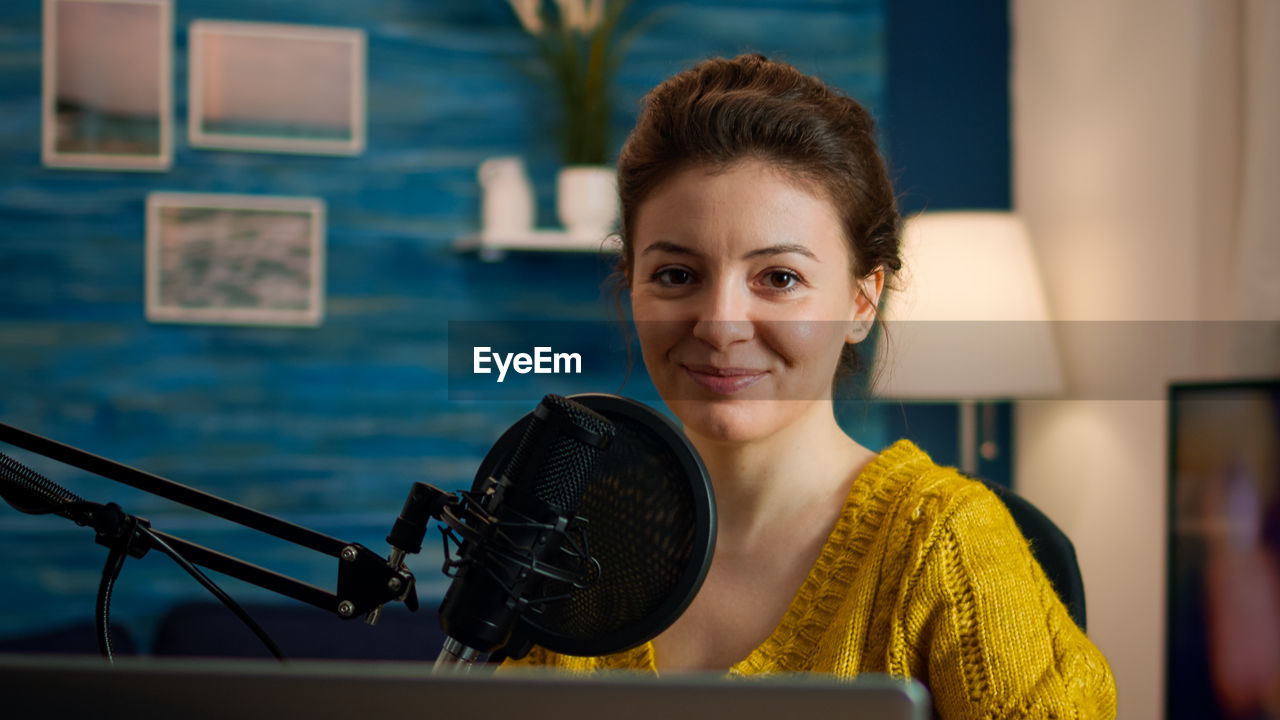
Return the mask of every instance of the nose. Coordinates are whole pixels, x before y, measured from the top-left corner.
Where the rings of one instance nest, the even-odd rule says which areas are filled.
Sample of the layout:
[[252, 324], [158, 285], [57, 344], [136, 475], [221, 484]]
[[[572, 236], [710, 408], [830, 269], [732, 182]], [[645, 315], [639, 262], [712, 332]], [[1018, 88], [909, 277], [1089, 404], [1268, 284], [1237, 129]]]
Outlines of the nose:
[[754, 335], [754, 325], [748, 317], [751, 297], [749, 290], [741, 284], [726, 280], [705, 286], [697, 299], [696, 318], [692, 334], [718, 351], [722, 350], [735, 343], [751, 339]]

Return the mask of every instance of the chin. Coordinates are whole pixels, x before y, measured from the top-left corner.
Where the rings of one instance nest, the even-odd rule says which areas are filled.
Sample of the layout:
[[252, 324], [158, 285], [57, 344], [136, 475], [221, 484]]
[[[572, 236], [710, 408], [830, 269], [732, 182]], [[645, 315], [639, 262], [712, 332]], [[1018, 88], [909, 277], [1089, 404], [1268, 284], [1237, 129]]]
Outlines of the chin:
[[722, 400], [677, 400], [668, 403], [674, 413], [681, 421], [687, 433], [714, 442], [728, 444], [744, 444], [764, 439], [772, 435], [784, 426], [786, 414], [782, 412], [778, 402], [755, 400], [726, 401]]

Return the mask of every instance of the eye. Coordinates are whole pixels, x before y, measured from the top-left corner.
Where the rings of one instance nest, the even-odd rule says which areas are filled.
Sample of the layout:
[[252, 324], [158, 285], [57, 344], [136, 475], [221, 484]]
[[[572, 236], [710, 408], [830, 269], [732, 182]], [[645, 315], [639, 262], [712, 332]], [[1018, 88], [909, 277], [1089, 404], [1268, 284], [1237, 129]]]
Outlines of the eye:
[[686, 285], [693, 281], [693, 274], [684, 268], [674, 267], [667, 267], [657, 271], [652, 275], [652, 279], [662, 286], [671, 287], [678, 287]]
[[789, 290], [793, 289], [800, 284], [801, 279], [797, 273], [784, 269], [775, 269], [766, 272], [764, 276], [764, 282], [770, 289], [777, 290]]

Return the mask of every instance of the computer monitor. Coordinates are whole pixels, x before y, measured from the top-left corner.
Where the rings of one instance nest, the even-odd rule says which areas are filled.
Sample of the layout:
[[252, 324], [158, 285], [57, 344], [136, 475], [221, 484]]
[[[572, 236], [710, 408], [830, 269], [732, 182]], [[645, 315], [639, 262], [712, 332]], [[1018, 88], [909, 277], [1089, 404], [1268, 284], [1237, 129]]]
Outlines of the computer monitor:
[[612, 720], [775, 720], [788, 717], [839, 718], [846, 720], [926, 720], [931, 712], [926, 690], [914, 681], [868, 675], [849, 683], [811, 674], [734, 680], [718, 676], [692, 675], [659, 679], [638, 674], [579, 677], [531, 671], [432, 677], [429, 663], [337, 663], [329, 661], [264, 661], [118, 659], [113, 666], [98, 658], [0, 655], [0, 707], [5, 717], [126, 718], [277, 720], [284, 718], [510, 718], [522, 720], [560, 720], [603, 717]]
[[1280, 379], [1223, 383], [1184, 383], [1171, 386], [1169, 409], [1167, 562], [1166, 717], [1172, 720], [1213, 718], [1254, 720], [1280, 717]]

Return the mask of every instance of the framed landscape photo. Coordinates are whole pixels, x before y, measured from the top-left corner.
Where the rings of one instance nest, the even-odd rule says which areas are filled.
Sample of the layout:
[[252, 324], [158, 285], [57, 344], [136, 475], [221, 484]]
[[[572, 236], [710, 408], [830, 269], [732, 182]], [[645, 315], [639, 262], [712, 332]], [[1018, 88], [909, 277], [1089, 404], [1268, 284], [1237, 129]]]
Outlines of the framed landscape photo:
[[42, 159], [45, 166], [65, 168], [146, 170], [168, 170], [172, 159], [172, 5], [170, 0], [43, 0]]
[[248, 195], [153, 192], [146, 199], [146, 315], [149, 320], [161, 322], [302, 326], [318, 326], [323, 318], [325, 262], [325, 207], [321, 198]]
[[366, 37], [361, 29], [280, 24], [197, 20], [190, 25], [189, 92], [188, 132], [190, 145], [197, 147], [273, 152], [356, 155], [364, 150], [366, 127]]

